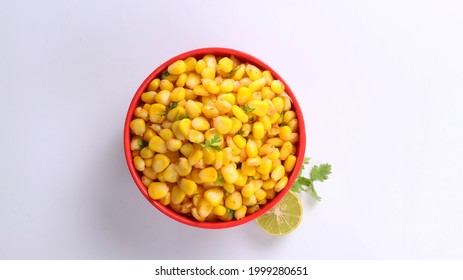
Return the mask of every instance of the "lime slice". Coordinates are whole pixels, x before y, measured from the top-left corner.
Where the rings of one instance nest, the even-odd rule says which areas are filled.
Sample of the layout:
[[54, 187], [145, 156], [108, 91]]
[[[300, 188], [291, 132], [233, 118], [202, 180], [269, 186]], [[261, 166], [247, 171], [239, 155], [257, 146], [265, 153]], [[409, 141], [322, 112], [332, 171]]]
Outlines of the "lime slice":
[[297, 195], [290, 190], [281, 201], [273, 208], [266, 213], [259, 217], [256, 221], [260, 228], [270, 234], [279, 236], [288, 234], [294, 230], [298, 227], [302, 219], [302, 206], [300, 201]]

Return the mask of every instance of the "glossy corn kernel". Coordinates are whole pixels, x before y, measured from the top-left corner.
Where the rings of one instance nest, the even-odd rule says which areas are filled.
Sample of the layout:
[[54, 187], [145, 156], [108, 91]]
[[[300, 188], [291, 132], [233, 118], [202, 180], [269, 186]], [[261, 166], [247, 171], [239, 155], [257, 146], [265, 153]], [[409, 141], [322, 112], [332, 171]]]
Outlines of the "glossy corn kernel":
[[183, 178], [180, 182], [179, 185], [181, 189], [186, 195], [191, 196], [196, 192], [197, 188], [198, 188], [196, 183], [194, 181], [187, 179]]
[[210, 125], [208, 121], [205, 117], [199, 116], [201, 117], [197, 117], [192, 120], [192, 127], [197, 130], [200, 131], [204, 131], [209, 129], [210, 127]]
[[194, 151], [194, 147], [191, 143], [187, 143], [182, 146], [181, 145], [180, 151], [183, 156], [188, 157], [191, 153], [192, 152]]
[[258, 149], [256, 144], [253, 140], [249, 139], [246, 144], [246, 152], [249, 158], [250, 157], [257, 157], [258, 155]]
[[239, 209], [242, 205], [242, 196], [240, 192], [236, 191], [228, 195], [228, 196], [225, 201], [225, 206], [230, 209], [235, 211]]
[[184, 60], [185, 66], [185, 72], [195, 71], [193, 70], [195, 70], [196, 62], [197, 62], [196, 58], [192, 57], [189, 57]]
[[135, 119], [130, 122], [130, 126], [132, 133], [136, 135], [141, 136], [145, 133], [146, 129], [146, 124], [144, 120], [139, 118]]
[[294, 132], [290, 134], [288, 141], [292, 143], [293, 144], [297, 143], [299, 139], [299, 135], [298, 133], [294, 133]]
[[169, 188], [165, 183], [161, 182], [154, 182], [150, 184], [148, 188], [148, 193], [151, 198], [157, 200], [162, 198], [165, 196], [169, 193]]
[[186, 140], [186, 138], [182, 133], [179, 128], [179, 125], [180, 121], [174, 121], [171, 126], [171, 130], [172, 130], [176, 138], [182, 141]]
[[257, 157], [253, 158], [248, 158], [246, 161], [247, 166], [253, 167], [257, 167], [261, 165], [261, 158]]
[[259, 121], [263, 124], [265, 131], [267, 131], [271, 129], [272, 125], [270, 121], [270, 119], [268, 115], [266, 115], [262, 117], [259, 117]]
[[156, 78], [157, 79], [153, 79], [149, 84], [147, 88], [148, 90], [149, 91], [155, 91], [159, 88], [160, 84], [160, 79]]
[[207, 67], [202, 70], [200, 75], [204, 78], [211, 79], [211, 80], [215, 78], [216, 72], [215, 67]]
[[196, 164], [197, 163], [201, 160], [202, 160], [203, 156], [203, 151], [200, 149], [195, 149], [195, 150], [191, 152], [188, 158], [189, 163], [192, 165]]
[[224, 154], [222, 150], [214, 150], [215, 156], [214, 168], [217, 170], [221, 169], [223, 165], [223, 160]]
[[191, 213], [194, 218], [200, 222], [204, 222], [205, 221], [205, 217], [200, 216], [198, 212], [198, 209], [195, 207], [194, 207], [191, 209]]
[[219, 216], [223, 216], [224, 215], [227, 213], [227, 210], [225, 206], [221, 205], [217, 205], [215, 206], [214, 206], [212, 211], [215, 215]]
[[197, 74], [201, 74], [203, 70], [207, 67], [206, 63], [203, 59], [199, 59], [199, 61], [198, 59], [195, 65], [195, 70]]
[[150, 179], [151, 180], [155, 180], [157, 176], [156, 177], [156, 172], [151, 168], [145, 168], [145, 170], [143, 170], [143, 175]]
[[149, 118], [152, 123], [156, 123], [160, 124], [164, 121], [166, 117], [165, 112], [166, 112], [166, 108], [164, 105], [160, 104], [154, 104], [150, 106], [149, 113]]
[[265, 78], [261, 78], [256, 80], [254, 80], [251, 84], [250, 82], [249, 86], [248, 86], [252, 93], [253, 92], [257, 92], [261, 90], [266, 84], [266, 82]]
[[137, 170], [139, 171], [143, 171], [145, 168], [145, 163], [142, 157], [140, 156], [135, 156], [133, 160], [134, 165]]
[[[235, 82], [231, 79], [224, 79], [220, 85], [220, 90], [221, 92], [226, 93], [232, 92], [234, 87], [233, 82]], [[231, 102], [232, 100], [226, 100], [233, 105], [235, 101], [235, 97], [236, 96], [232, 95], [233, 97], [233, 102]], [[229, 96], [228, 98], [230, 98]]]
[[180, 157], [175, 165], [175, 169], [179, 176], [186, 176], [190, 174], [192, 170], [192, 166], [189, 161], [185, 158], [181, 157], [181, 159]]
[[208, 165], [212, 165], [215, 161], [215, 154], [214, 149], [213, 149], [210, 147], [206, 147], [202, 149], [203, 151], [203, 159], [205, 164]]
[[226, 73], [230, 73], [232, 71], [233, 67], [233, 62], [230, 58], [226, 57], [223, 58], [218, 61], [218, 65], [219, 69]]
[[167, 148], [165, 142], [162, 138], [158, 136], [153, 136], [149, 142], [149, 148], [153, 151], [159, 153], [163, 153], [167, 152]]
[[171, 151], [172, 152], [178, 151], [182, 146], [182, 141], [181, 141], [177, 139], [170, 139], [166, 141], [166, 146], [167, 150]]
[[144, 147], [144, 148], [140, 150], [140, 156], [144, 159], [152, 158], [154, 156], [154, 152], [150, 149], [148, 148], [150, 147]]
[[239, 135], [236, 135], [232, 137], [234, 144], [241, 149], [245, 148], [246, 144], [246, 140], [243, 136]]
[[252, 113], [257, 116], [262, 117], [267, 115], [269, 106], [267, 102], [259, 100], [252, 100], [248, 102], [248, 105], [251, 109], [252, 107]]
[[201, 80], [204, 87], [209, 93], [216, 94], [220, 92], [220, 88], [214, 80], [208, 78], [204, 78]]
[[233, 105], [232, 108], [233, 115], [240, 121], [243, 123], [249, 122], [248, 121], [248, 117], [244, 111], [238, 106], [237, 105]]
[[244, 75], [246, 71], [246, 66], [244, 64], [240, 64], [240, 65], [235, 67], [234, 70], [231, 70], [235, 73], [232, 75], [232, 79], [236, 80], [237, 81], [241, 79]]
[[266, 143], [267, 144], [271, 145], [275, 147], [281, 147], [283, 145], [284, 141], [280, 138], [271, 138], [267, 140]]
[[191, 129], [188, 134], [188, 136], [187, 138], [190, 142], [195, 143], [203, 143], [205, 139], [204, 134], [202, 132], [192, 129]]
[[255, 66], [251, 64], [248, 64], [246, 67], [246, 73], [249, 77], [250, 79], [254, 81], [259, 79], [262, 78], [262, 71], [258, 68]]
[[159, 135], [162, 139], [168, 141], [166, 140], [172, 139], [174, 138], [174, 134], [171, 129], [167, 128], [165, 128], [160, 130]]
[[170, 164], [170, 160], [166, 155], [162, 154], [156, 154], [153, 159], [152, 168], [153, 169], [155, 173], [160, 173], [166, 169], [169, 165]]
[[157, 92], [153, 91], [146, 91], [148, 92], [144, 92], [141, 96], [142, 101], [148, 104], [152, 104], [156, 102], [155, 97], [157, 94]]
[[[179, 87], [186, 89], [184, 87], [188, 78], [188, 75], [185, 73], [183, 73], [179, 75], [177, 81], [175, 83], [176, 86]], [[186, 94], [186, 91], [185, 92]]]
[[289, 155], [284, 162], [284, 165], [283, 163], [286, 172], [291, 172], [294, 168], [297, 159], [295, 155]]
[[174, 164], [170, 164], [162, 173], [164, 178], [167, 182], [174, 183], [176, 183], [178, 180], [179, 176], [176, 170], [175, 171], [175, 166]]
[[287, 176], [283, 176], [276, 184], [274, 188], [275, 191], [278, 192], [279, 192], [286, 186], [288, 182], [288, 178]]
[[244, 205], [242, 205], [239, 209], [235, 210], [234, 215], [235, 219], [239, 220], [245, 217], [247, 209], [248, 208]]
[[271, 87], [272, 91], [273, 91], [277, 94], [281, 94], [285, 91], [285, 87], [281, 81], [277, 80], [273, 80], [271, 83]]
[[228, 134], [232, 128], [232, 122], [230, 118], [223, 116], [219, 116], [213, 119], [213, 127], [216, 129], [218, 133], [223, 134]]
[[212, 119], [219, 116], [220, 113], [219, 113], [218, 109], [214, 106], [203, 106], [202, 108], [202, 112], [205, 117], [209, 119]]
[[285, 141], [289, 141], [292, 131], [290, 127], [286, 125], [285, 126], [281, 126], [280, 129], [279, 136], [281, 140]]
[[248, 178], [248, 176], [244, 175], [242, 171], [241, 170], [237, 170], [238, 174], [238, 178], [236, 182], [234, 184], [237, 189], [242, 189], [239, 187], [244, 187], [246, 185]]
[[180, 204], [185, 199], [186, 195], [181, 188], [177, 185], [174, 185], [171, 192], [171, 202], [175, 204]]
[[198, 175], [199, 180], [203, 183], [212, 183], [216, 181], [218, 177], [218, 175], [216, 169], [212, 167], [208, 167], [206, 168], [201, 170]]
[[258, 121], [254, 123], [252, 127], [252, 134], [254, 138], [259, 139], [263, 139], [266, 133], [264, 126], [261, 122]]
[[185, 85], [187, 89], [193, 90], [196, 86], [200, 85], [201, 81], [201, 76], [196, 73], [189, 73], [186, 80]]
[[272, 160], [265, 156], [261, 158], [260, 165], [255, 170], [261, 174], [269, 174], [271, 170], [272, 164]]
[[255, 193], [254, 195], [257, 201], [261, 201], [267, 197], [267, 193], [262, 189], [258, 189]]
[[[149, 185], [150, 184], [154, 181], [145, 176], [142, 176], [141, 180], [145, 187], [148, 187]], [[147, 170], [149, 169], [144, 169]]]
[[223, 166], [220, 171], [226, 183], [230, 183], [231, 184], [235, 183], [238, 179], [239, 175], [237, 169], [232, 164], [228, 164], [224, 166]]
[[186, 70], [186, 65], [184, 61], [182, 60], [178, 60], [172, 63], [172, 64], [168, 66], [167, 70], [170, 74], [175, 75], [179, 75], [185, 72]]
[[200, 217], [205, 219], [212, 211], [213, 207], [208, 201], [207, 199], [203, 198], [201, 198], [198, 203], [197, 210]]
[[185, 104], [185, 109], [186, 113], [189, 117], [195, 119], [193, 118], [199, 117], [202, 112], [201, 113], [201, 108], [196, 102], [192, 100], [188, 100]]
[[248, 87], [242, 86], [238, 89], [236, 100], [239, 105], [243, 105], [247, 103], [251, 97], [252, 93], [252, 92]]
[[255, 195], [253, 195], [249, 197], [244, 197], [243, 195], [243, 205], [248, 206], [246, 207], [252, 206], [257, 204], [257, 200]]
[[173, 89], [169, 97], [171, 102], [179, 102], [185, 99], [186, 90], [182, 87], [177, 87]]
[[275, 167], [271, 173], [271, 178], [276, 181], [278, 181], [283, 177], [285, 173], [285, 169], [284, 169], [283, 165], [277, 165], [279, 166]]
[[264, 86], [261, 90], [262, 97], [265, 101], [265, 99], [270, 99], [270, 100], [274, 98], [275, 97], [275, 93], [271, 90], [271, 88], [267, 86]]
[[224, 194], [222, 189], [215, 187], [216, 188], [211, 188], [206, 190], [204, 193], [204, 198], [213, 206], [218, 206], [220, 202], [224, 203], [222, 201]]
[[144, 120], [145, 121], [149, 120], [149, 116], [148, 111], [144, 109], [141, 107], [137, 107], [134, 112], [134, 116], [136, 116], [136, 117]]
[[166, 79], [162, 79], [164, 80], [161, 80], [160, 85], [161, 92], [164, 91], [168, 91], [168, 92], [172, 91], [174, 87], [172, 82]]

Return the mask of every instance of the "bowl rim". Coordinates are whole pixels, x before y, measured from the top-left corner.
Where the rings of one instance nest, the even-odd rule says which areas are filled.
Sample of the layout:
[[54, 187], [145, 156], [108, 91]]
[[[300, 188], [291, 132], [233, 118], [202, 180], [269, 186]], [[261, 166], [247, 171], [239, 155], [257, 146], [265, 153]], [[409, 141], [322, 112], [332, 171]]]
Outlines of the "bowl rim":
[[[230, 48], [216, 47], [207, 47], [195, 49], [181, 53], [170, 58], [160, 65], [144, 80], [135, 93], [128, 108], [124, 125], [123, 139], [125, 156], [129, 171], [136, 185], [145, 198], [157, 209], [162, 213], [171, 218], [184, 224], [195, 227], [209, 229], [223, 229], [245, 224], [256, 219], [274, 207], [287, 193], [297, 178], [304, 160], [306, 145], [306, 135], [305, 122], [303, 117], [302, 110], [293, 92], [289, 86], [281, 76], [264, 62], [257, 58], [247, 53]], [[191, 56], [197, 58], [201, 58], [207, 54], [213, 54], [216, 56], [229, 56], [233, 55], [243, 62], [249, 62], [261, 69], [270, 71], [273, 77], [281, 81], [285, 87], [285, 91], [290, 98], [298, 120], [299, 134], [299, 140], [297, 145], [296, 160], [295, 166], [288, 179], [287, 185], [271, 200], [264, 205], [257, 211], [239, 220], [212, 222], [208, 221], [200, 222], [184, 215], [176, 212], [172, 209], [149, 197], [147, 189], [143, 183], [140, 176], [133, 163], [130, 145], [131, 139], [130, 122], [133, 118], [134, 110], [141, 102], [141, 96], [151, 81], [162, 74], [170, 64], [180, 59], [185, 59]]]

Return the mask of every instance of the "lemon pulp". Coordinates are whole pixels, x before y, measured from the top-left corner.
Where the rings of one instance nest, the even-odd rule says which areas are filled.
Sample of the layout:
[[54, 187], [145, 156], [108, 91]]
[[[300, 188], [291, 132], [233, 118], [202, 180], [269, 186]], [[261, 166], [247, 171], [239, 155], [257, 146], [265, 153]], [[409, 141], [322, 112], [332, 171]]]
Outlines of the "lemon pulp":
[[291, 232], [297, 228], [300, 224], [302, 217], [302, 206], [300, 201], [297, 195], [290, 190], [281, 201], [273, 208], [266, 213], [259, 217], [256, 221], [259, 227], [265, 231], [270, 234], [279, 236], [287, 234]]

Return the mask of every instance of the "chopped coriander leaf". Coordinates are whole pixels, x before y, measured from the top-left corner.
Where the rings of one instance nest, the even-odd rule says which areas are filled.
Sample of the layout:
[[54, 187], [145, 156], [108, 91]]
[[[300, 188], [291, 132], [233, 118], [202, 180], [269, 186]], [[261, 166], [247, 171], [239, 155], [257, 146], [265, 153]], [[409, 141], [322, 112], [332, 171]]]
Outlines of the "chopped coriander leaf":
[[168, 105], [170, 106], [166, 108], [164, 113], [160, 115], [163, 116], [167, 116], [168, 113], [173, 109], [177, 107], [179, 102], [172, 102]]
[[256, 108], [249, 107], [249, 106], [248, 104], [244, 104], [242, 107], [243, 111], [246, 112], [251, 112], [255, 110]]
[[227, 214], [226, 215], [230, 217], [232, 217], [233, 216], [235, 211], [228, 208], [227, 209]]
[[165, 79], [168, 75], [169, 77], [169, 72], [168, 71], [164, 71], [161, 75], [161, 79]]
[[225, 183], [224, 177], [220, 174], [219, 174], [215, 182], [214, 183], [215, 186], [223, 186]]
[[207, 147], [209, 147], [215, 150], [219, 151], [223, 150], [218, 146], [214, 145], [215, 144], [220, 143], [222, 140], [216, 133], [213, 138], [209, 140], [206, 140], [205, 143], [196, 143], [199, 145], [204, 148]]
[[141, 140], [141, 143], [140, 141], [139, 146], [140, 150], [147, 146], [148, 144], [149, 143], [143, 140]]

